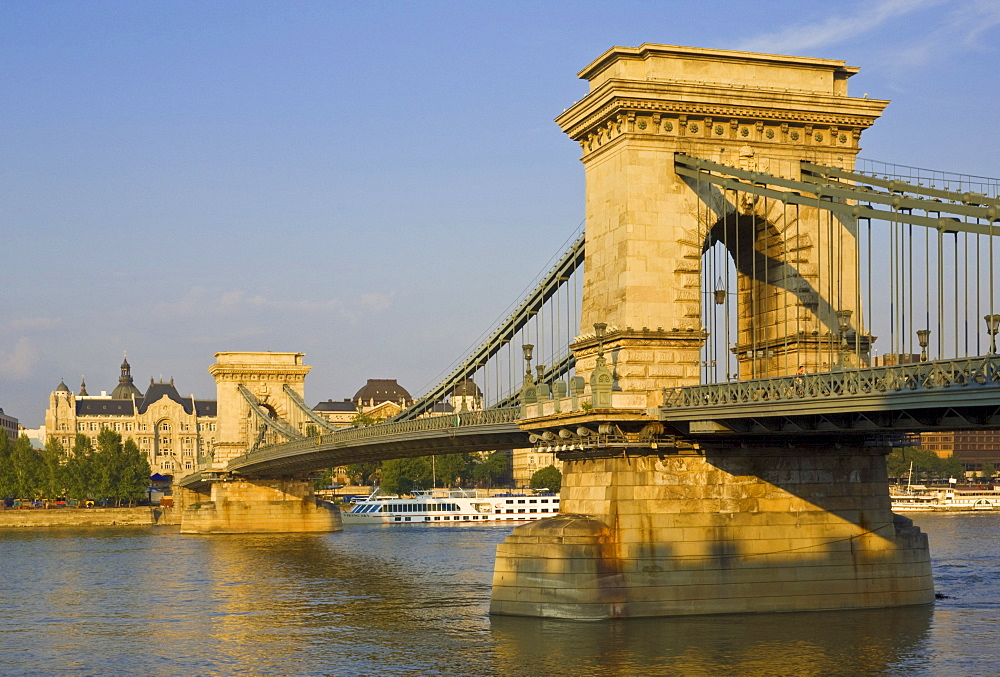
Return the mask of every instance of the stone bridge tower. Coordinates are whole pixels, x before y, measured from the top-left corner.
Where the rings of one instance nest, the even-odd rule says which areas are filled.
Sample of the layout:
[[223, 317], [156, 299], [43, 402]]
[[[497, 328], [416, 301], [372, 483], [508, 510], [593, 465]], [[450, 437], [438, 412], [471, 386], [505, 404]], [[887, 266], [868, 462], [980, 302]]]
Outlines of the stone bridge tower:
[[218, 432], [211, 467], [199, 473], [200, 481], [175, 490], [176, 504], [181, 509], [181, 533], [327, 532], [341, 530], [339, 512], [317, 504], [313, 494], [313, 482], [309, 476], [294, 476], [261, 478], [236, 476], [225, 471], [228, 461], [251, 451], [261, 431], [258, 421], [241, 389], [245, 388], [265, 412], [278, 421], [299, 432], [304, 432], [304, 415], [285, 390], [286, 384], [301, 398], [304, 393], [304, 380], [311, 367], [303, 364], [304, 354], [291, 352], [219, 352], [209, 371], [216, 378], [218, 407]]
[[665, 429], [649, 412], [662, 404], [661, 389], [698, 382], [703, 323], [702, 256], [720, 242], [734, 260], [739, 318], [735, 346], [741, 378], [780, 375], [801, 364], [818, 371], [816, 344], [829, 341], [841, 310], [851, 310], [860, 336], [853, 224], [841, 222], [807, 206], [792, 207], [685, 178], [676, 167], [676, 154], [792, 179], [800, 178], [800, 161], [853, 169], [861, 132], [875, 121], [888, 102], [848, 97], [846, 79], [857, 71], [840, 61], [658, 45], [610, 49], [579, 74], [590, 82], [590, 92], [556, 120], [581, 147], [586, 175], [586, 253], [581, 335], [573, 347], [580, 376], [594, 375], [591, 410], [538, 416], [520, 423], [538, 439], [579, 436], [575, 450], [557, 452], [564, 463], [560, 515], [520, 526], [497, 549], [491, 613], [588, 619], [616, 617], [887, 607], [929, 603], [934, 598], [926, 536], [890, 511], [884, 448], [839, 440], [821, 432], [777, 440], [761, 437], [733, 440], [654, 438]]
[[[609, 325], [604, 346], [613, 356], [619, 402], [625, 406], [655, 406], [661, 388], [697, 383], [699, 351], [705, 340], [701, 309], [709, 290], [701, 289], [701, 255], [714, 243], [723, 241], [737, 265], [740, 324], [735, 348], [740, 364], [740, 378], [780, 375], [787, 364], [809, 363], [810, 371], [819, 371], [814, 343], [837, 327], [836, 310], [850, 309], [858, 319], [851, 225], [818, 218], [814, 208], [787, 207], [776, 201], [742, 200], [684, 179], [673, 170], [675, 153], [797, 179], [801, 160], [852, 170], [862, 132], [878, 118], [888, 101], [848, 97], [846, 80], [858, 71], [840, 61], [647, 44], [637, 48], [613, 47], [578, 74], [590, 83], [590, 92], [555, 120], [580, 145], [586, 174], [586, 254], [581, 337], [575, 346], [578, 373], [585, 376], [593, 370], [597, 347], [592, 328], [596, 322]], [[842, 283], [834, 290], [828, 289], [820, 269], [840, 270]], [[842, 260], [817, 260], [836, 237]], [[772, 359], [758, 362], [749, 347], [767, 348]], [[817, 327], [816, 335], [804, 336], [796, 327]], [[769, 254], [775, 251], [793, 252], [782, 262]]]
[[311, 367], [303, 364], [304, 353], [274, 352], [217, 352], [215, 363], [208, 370], [216, 380], [218, 408], [218, 435], [212, 464], [222, 468], [231, 459], [246, 453], [253, 446], [257, 432], [248, 402], [238, 389], [242, 384], [273, 417], [298, 428], [301, 421], [298, 409], [283, 390], [287, 384], [301, 397], [304, 393], [304, 381]]

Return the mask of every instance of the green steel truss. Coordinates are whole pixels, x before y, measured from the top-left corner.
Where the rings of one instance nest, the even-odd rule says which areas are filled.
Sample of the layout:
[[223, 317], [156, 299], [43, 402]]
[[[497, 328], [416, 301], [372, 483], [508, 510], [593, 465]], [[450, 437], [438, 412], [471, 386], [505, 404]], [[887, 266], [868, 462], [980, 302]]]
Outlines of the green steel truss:
[[[758, 171], [746, 170], [707, 160], [676, 154], [674, 161], [677, 174], [690, 179], [716, 185], [726, 190], [739, 191], [794, 204], [816, 207], [830, 211], [846, 220], [873, 219], [923, 226], [945, 232], [962, 232], [985, 235], [1000, 235], [1000, 199], [970, 192], [959, 193], [916, 185], [897, 180], [886, 180], [865, 174], [801, 162], [802, 180], [793, 180]], [[915, 210], [922, 211], [923, 215], [911, 213]]]
[[[411, 406], [394, 417], [393, 421], [403, 421], [416, 418], [431, 412], [435, 404], [443, 400], [458, 384], [472, 376], [476, 371], [499, 353], [544, 305], [559, 291], [573, 273], [583, 265], [585, 236], [581, 235], [522, 302], [489, 336], [486, 340], [442, 381]], [[574, 357], [570, 354], [565, 356], [546, 372], [546, 377], [557, 377], [566, 373], [574, 364]], [[511, 406], [519, 395], [514, 394], [493, 406]]]

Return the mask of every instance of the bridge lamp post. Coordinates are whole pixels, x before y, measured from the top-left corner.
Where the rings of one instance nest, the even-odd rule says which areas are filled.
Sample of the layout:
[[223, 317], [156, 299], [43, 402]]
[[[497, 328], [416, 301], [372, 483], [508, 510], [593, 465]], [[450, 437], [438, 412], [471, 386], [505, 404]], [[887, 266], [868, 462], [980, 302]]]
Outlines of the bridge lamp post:
[[919, 345], [921, 349], [920, 361], [927, 361], [929, 357], [928, 353], [929, 337], [932, 331], [928, 329], [916, 330]]
[[533, 382], [533, 375], [531, 365], [533, 350], [533, 344], [523, 344], [522, 349], [526, 363], [526, 371], [525, 378], [526, 382]]
[[607, 323], [595, 323], [594, 326], [595, 332], [595, 336], [599, 341], [599, 346], [598, 355], [603, 357], [603, 345], [607, 327]]
[[846, 362], [846, 356], [848, 344], [847, 339], [847, 333], [850, 328], [850, 320], [854, 311], [847, 309], [843, 309], [836, 312], [840, 338], [840, 348], [839, 365], [841, 369], [845, 368]]
[[990, 346], [990, 354], [997, 354], [996, 337], [997, 333], [1000, 332], [1000, 314], [991, 314], [983, 317], [987, 325], [987, 331], [991, 337]]

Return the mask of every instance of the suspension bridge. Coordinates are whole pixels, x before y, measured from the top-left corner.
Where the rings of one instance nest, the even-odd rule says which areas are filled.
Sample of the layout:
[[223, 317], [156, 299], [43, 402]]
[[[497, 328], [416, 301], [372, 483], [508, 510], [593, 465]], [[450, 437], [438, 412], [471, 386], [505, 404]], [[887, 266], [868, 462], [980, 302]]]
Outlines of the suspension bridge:
[[[591, 91], [555, 120], [581, 147], [587, 182], [587, 226], [528, 293], [440, 382], [390, 422], [361, 428], [335, 429], [302, 400], [306, 367], [300, 353], [219, 353], [213, 370], [219, 389], [219, 441], [212, 462], [179, 483], [187, 505], [182, 529], [194, 533], [257, 530], [320, 530], [336, 528], [336, 517], [310, 504], [309, 472], [345, 463], [469, 451], [526, 448], [555, 452], [564, 463], [563, 515], [520, 527], [498, 548], [492, 613], [583, 618], [891, 606], [928, 603], [934, 597], [925, 535], [890, 511], [884, 454], [904, 432], [1000, 427], [1000, 310], [994, 282], [1000, 244], [1000, 180], [858, 160], [861, 136], [889, 102], [847, 96], [847, 79], [858, 70], [838, 61], [656, 45], [611, 49], [581, 72]], [[472, 380], [482, 394], [481, 404], [436, 415], [454, 388]]]

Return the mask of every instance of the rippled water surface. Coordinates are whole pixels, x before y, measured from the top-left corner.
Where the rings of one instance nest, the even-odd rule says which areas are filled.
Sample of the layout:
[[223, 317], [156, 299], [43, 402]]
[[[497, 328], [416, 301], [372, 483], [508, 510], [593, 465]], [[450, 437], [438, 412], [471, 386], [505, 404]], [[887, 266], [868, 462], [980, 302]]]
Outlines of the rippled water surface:
[[938, 591], [948, 596], [933, 607], [877, 611], [637, 620], [589, 623], [487, 616], [495, 545], [511, 530], [509, 525], [355, 527], [341, 533], [318, 536], [183, 536], [168, 528], [0, 531], [0, 675], [879, 675], [1000, 675], [1000, 603], [994, 582], [1000, 573], [1000, 514], [918, 515], [914, 520], [930, 535]]

